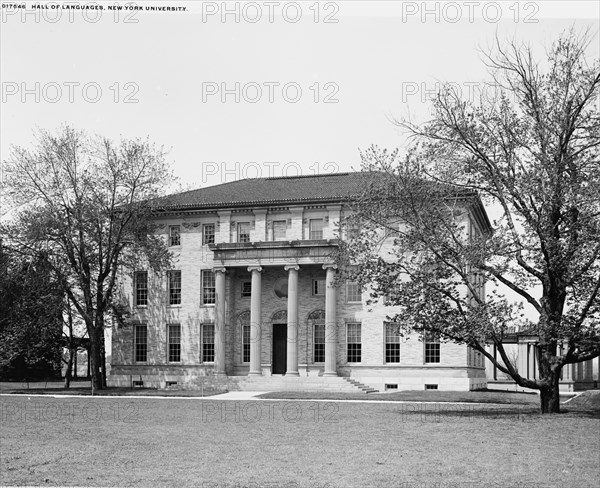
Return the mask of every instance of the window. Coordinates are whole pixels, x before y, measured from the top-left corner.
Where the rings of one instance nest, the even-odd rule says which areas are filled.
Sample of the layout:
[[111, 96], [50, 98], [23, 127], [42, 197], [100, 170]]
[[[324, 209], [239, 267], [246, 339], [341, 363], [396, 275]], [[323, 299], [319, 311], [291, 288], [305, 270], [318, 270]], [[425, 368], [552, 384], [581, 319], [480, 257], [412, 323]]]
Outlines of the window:
[[203, 232], [202, 237], [202, 244], [204, 245], [209, 244], [213, 244], [215, 241], [215, 224], [203, 224], [202, 229]]
[[400, 363], [400, 347], [401, 337], [398, 330], [398, 324], [391, 322], [385, 322], [385, 363]]
[[246, 363], [250, 362], [250, 348], [251, 328], [250, 324], [242, 324], [242, 362]]
[[359, 286], [357, 282], [346, 280], [346, 300], [348, 303], [355, 302], [361, 302], [361, 291]]
[[425, 351], [425, 363], [440, 363], [440, 344], [439, 335], [430, 333], [425, 333], [425, 345], [424, 343]]
[[425, 390], [438, 390], [438, 385], [436, 384], [424, 384]]
[[325, 293], [326, 282], [325, 279], [317, 279], [312, 281], [312, 295], [324, 295]]
[[181, 305], [181, 270], [172, 270], [167, 272], [168, 279], [169, 301], [169, 305]]
[[241, 297], [243, 298], [247, 297], [251, 297], [251, 281], [244, 281], [242, 282], [241, 283]]
[[319, 240], [323, 239], [323, 219], [310, 219], [309, 224], [309, 240]]
[[202, 270], [201, 275], [201, 296], [202, 304], [206, 305], [209, 304], [215, 304], [215, 298], [216, 294], [215, 287], [215, 278], [213, 270]]
[[174, 325], [168, 325], [168, 362], [181, 362], [181, 326], [178, 324]]
[[287, 224], [285, 220], [281, 221], [273, 221], [273, 241], [284, 240], [285, 240], [286, 234], [286, 226]]
[[201, 362], [214, 362], [215, 358], [215, 333], [214, 324], [202, 324], [202, 353]]
[[136, 271], [134, 274], [135, 306], [147, 306], [148, 302], [148, 276], [147, 271]]
[[180, 227], [181, 226], [178, 225], [174, 226], [169, 226], [169, 245], [172, 246], [179, 246], [181, 245], [180, 238]]
[[135, 355], [135, 362], [147, 362], [147, 325], [136, 325], [134, 331]]
[[250, 242], [250, 223], [248, 222], [241, 222], [237, 224], [238, 234], [238, 242], [241, 243], [245, 243]]
[[318, 323], [314, 325], [314, 337], [313, 362], [325, 362], [325, 323]]
[[347, 362], [356, 363], [361, 362], [361, 323], [347, 323]]

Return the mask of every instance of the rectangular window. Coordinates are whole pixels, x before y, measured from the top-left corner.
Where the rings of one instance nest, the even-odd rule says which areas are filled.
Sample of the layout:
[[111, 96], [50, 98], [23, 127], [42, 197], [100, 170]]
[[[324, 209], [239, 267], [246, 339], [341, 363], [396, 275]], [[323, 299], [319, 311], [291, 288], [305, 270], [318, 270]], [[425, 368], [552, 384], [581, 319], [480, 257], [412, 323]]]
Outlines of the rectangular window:
[[357, 363], [361, 362], [361, 323], [347, 323], [347, 362], [352, 363]]
[[202, 353], [201, 362], [205, 363], [210, 362], [214, 362], [215, 358], [215, 333], [214, 324], [202, 324]]
[[181, 326], [178, 324], [174, 325], [168, 325], [168, 362], [181, 362]]
[[136, 271], [134, 274], [135, 306], [147, 306], [148, 302], [148, 275], [147, 271]]
[[325, 362], [325, 324], [314, 324], [314, 339], [313, 362]]
[[212, 244], [215, 242], [215, 224], [203, 224], [202, 229], [203, 232], [202, 237], [202, 243], [203, 245]]
[[286, 236], [286, 228], [287, 224], [285, 220], [281, 220], [283, 221], [273, 221], [273, 241], [284, 240], [285, 240]]
[[248, 222], [240, 222], [237, 226], [238, 233], [238, 237], [237, 241], [240, 243], [245, 243], [250, 242], [250, 223]]
[[135, 338], [135, 362], [147, 362], [147, 325], [136, 325], [134, 330]]
[[359, 286], [357, 282], [348, 280], [346, 282], [346, 300], [348, 303], [357, 302], [361, 302], [361, 291]]
[[245, 364], [250, 362], [250, 348], [251, 330], [251, 326], [248, 324], [244, 324], [242, 332], [242, 360]]
[[325, 293], [326, 282], [325, 279], [317, 279], [312, 281], [312, 295], [316, 296], [319, 295], [324, 295]]
[[241, 283], [241, 297], [243, 298], [247, 297], [251, 297], [251, 281], [244, 281], [242, 282]]
[[181, 291], [182, 293], [181, 284], [181, 270], [172, 270], [167, 272], [168, 279], [169, 305], [181, 305]]
[[425, 333], [425, 349], [424, 353], [425, 359], [425, 363], [440, 363], [440, 344], [439, 335], [430, 333]]
[[401, 337], [398, 330], [398, 324], [391, 322], [385, 322], [385, 363], [400, 363], [400, 349]]
[[323, 239], [323, 219], [310, 219], [309, 224], [309, 240], [319, 240]]
[[202, 270], [201, 275], [201, 296], [202, 304], [206, 305], [209, 304], [215, 304], [215, 299], [216, 295], [215, 288], [215, 278], [213, 270]]
[[179, 224], [174, 226], [169, 226], [169, 245], [172, 246], [179, 246], [181, 245], [180, 238], [180, 228]]

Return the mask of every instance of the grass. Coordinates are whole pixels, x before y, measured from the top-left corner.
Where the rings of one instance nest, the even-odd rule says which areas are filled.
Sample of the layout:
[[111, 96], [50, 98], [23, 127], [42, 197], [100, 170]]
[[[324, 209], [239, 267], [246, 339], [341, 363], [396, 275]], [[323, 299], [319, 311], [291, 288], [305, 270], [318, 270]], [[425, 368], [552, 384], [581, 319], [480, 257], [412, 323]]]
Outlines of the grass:
[[495, 405], [402, 404], [293, 401], [220, 401], [215, 399], [61, 398], [26, 396], [2, 396], [0, 402], [2, 408], [0, 478], [5, 485], [178, 486], [214, 487], [235, 486], [342, 487], [387, 487], [415, 483], [428, 486], [475, 483], [467, 486], [522, 486], [525, 482], [537, 487], [593, 487], [598, 477], [599, 419], [573, 411], [567, 414], [540, 416], [535, 405], [517, 404]]
[[[91, 387], [89, 381], [72, 383], [70, 388], [66, 389], [59, 382], [45, 383], [33, 383], [28, 386], [24, 383], [0, 382], [0, 392], [5, 394], [68, 395], [78, 395], [91, 396]], [[97, 396], [163, 396], [186, 397], [202, 397], [215, 395], [223, 393], [225, 391], [209, 388], [205, 388], [194, 390], [175, 388], [160, 389], [154, 388], [142, 388], [110, 387], [102, 390], [95, 390], [94, 395]]]
[[339, 392], [309, 392], [295, 391], [271, 392], [259, 395], [259, 398], [268, 399], [301, 399], [362, 400], [395, 401], [442, 402], [492, 403], [504, 404], [533, 405], [539, 405], [539, 396], [534, 393], [524, 393], [489, 391], [429, 391], [419, 390], [417, 391], [401, 391], [367, 394]]

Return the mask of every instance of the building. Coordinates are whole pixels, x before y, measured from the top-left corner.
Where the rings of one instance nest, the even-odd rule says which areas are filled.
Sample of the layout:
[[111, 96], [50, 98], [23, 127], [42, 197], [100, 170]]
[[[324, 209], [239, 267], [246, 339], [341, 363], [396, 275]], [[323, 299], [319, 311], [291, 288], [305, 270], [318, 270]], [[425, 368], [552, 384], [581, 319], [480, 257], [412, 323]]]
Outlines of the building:
[[[349, 173], [328, 175], [247, 179], [168, 196], [155, 218], [175, 257], [173, 269], [158, 277], [141, 265], [122, 276], [122, 290], [132, 309], [132, 325], [113, 329], [110, 384], [125, 386], [135, 382], [150, 386], [180, 385], [194, 387], [213, 381], [227, 382], [229, 388], [254, 386], [284, 375], [288, 386], [293, 383], [305, 387], [347, 384], [344, 377], [377, 390], [402, 389], [468, 390], [487, 386], [483, 356], [464, 345], [441, 343], [433, 336], [422, 341], [416, 334], [402, 339], [385, 317], [394, 311], [381, 305], [368, 308], [355, 282], [336, 282], [336, 268], [332, 255], [337, 246], [336, 227], [348, 210], [348, 201], [362, 189], [370, 173]], [[490, 224], [480, 202], [468, 211], [469, 232], [480, 232]]]

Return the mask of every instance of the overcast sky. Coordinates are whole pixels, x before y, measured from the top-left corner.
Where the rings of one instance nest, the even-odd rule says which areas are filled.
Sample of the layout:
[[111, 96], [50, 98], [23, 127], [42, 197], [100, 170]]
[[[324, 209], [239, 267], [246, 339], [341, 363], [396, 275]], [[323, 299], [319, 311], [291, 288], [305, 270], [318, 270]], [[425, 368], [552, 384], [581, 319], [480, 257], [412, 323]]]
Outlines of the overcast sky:
[[[426, 102], [440, 81], [455, 82], [467, 92], [487, 77], [478, 49], [492, 46], [496, 35], [501, 39], [516, 39], [542, 48], [571, 26], [582, 29], [590, 25], [597, 39], [600, 2], [372, 2], [350, 1], [326, 2], [229, 2], [225, 13], [222, 2], [129, 2], [143, 11], [108, 11], [106, 1], [102, 11], [64, 10], [63, 6], [81, 7], [95, 4], [86, 2], [49, 3], [27, 1], [19, 4], [50, 6], [45, 10], [2, 9], [1, 40], [2, 111], [1, 116], [1, 158], [6, 159], [11, 144], [30, 145], [35, 127], [54, 129], [64, 123], [109, 137], [147, 137], [170, 150], [168, 157], [183, 183], [205, 186], [244, 177], [324, 173], [359, 169], [359, 149], [375, 144], [392, 149], [404, 142], [389, 118], [411, 116], [416, 120], [426, 120], [429, 108]], [[145, 7], [182, 7], [179, 11], [147, 11]]]

